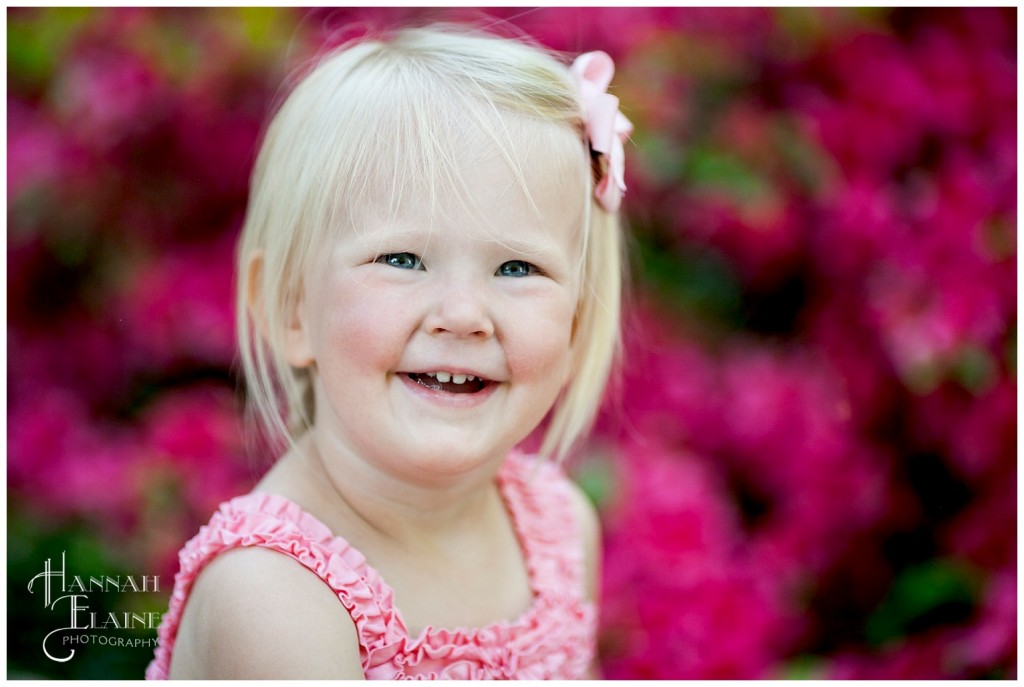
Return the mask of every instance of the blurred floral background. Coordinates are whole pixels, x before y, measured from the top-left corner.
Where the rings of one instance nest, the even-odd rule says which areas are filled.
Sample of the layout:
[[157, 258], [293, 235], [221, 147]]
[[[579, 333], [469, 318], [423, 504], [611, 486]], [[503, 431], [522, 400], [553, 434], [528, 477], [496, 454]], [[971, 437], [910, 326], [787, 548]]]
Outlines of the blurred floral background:
[[1017, 96], [1016, 9], [690, 8], [452, 9], [35, 9], [8, 9], [7, 183], [8, 365], [8, 667], [10, 677], [140, 677], [152, 650], [87, 646], [66, 664], [44, 658], [41, 637], [60, 624], [25, 587], [46, 560], [66, 551], [69, 566], [91, 575], [161, 575], [161, 593], [102, 596], [111, 611], [165, 610], [179, 547], [226, 497], [247, 491], [266, 466], [249, 448], [241, 417], [232, 326], [232, 252], [245, 207], [248, 173], [264, 122], [284, 77], [313, 51], [371, 28], [440, 19], [509, 23], [559, 51], [607, 50], [619, 65], [613, 88], [636, 127], [628, 154], [626, 213], [632, 237], [632, 278], [624, 365], [589, 447], [568, 466], [599, 506], [605, 529], [600, 651], [608, 678], [1007, 678], [1016, 676], [1016, 398]]

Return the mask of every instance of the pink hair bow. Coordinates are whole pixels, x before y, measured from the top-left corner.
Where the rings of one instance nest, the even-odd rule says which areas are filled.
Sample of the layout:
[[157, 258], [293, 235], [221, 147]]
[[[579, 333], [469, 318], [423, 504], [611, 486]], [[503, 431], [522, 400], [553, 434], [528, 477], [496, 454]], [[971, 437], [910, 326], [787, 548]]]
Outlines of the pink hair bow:
[[608, 212], [618, 211], [625, 190], [624, 175], [624, 142], [632, 131], [632, 124], [619, 110], [619, 98], [606, 92], [614, 73], [614, 63], [611, 57], [603, 51], [594, 51], [579, 55], [571, 66], [571, 71], [577, 79], [580, 87], [586, 121], [586, 129], [592, 151], [598, 153], [601, 175], [595, 187], [595, 197], [600, 205]]

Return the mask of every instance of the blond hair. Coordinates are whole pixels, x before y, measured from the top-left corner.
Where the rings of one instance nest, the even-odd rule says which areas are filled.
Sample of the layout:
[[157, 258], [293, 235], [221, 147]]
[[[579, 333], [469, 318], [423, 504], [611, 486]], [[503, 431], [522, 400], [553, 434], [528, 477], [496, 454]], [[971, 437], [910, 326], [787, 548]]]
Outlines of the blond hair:
[[[402, 30], [384, 39], [365, 39], [325, 55], [287, 97], [269, 125], [252, 175], [250, 200], [239, 246], [236, 314], [242, 370], [246, 382], [248, 404], [270, 437], [293, 442], [311, 426], [315, 415], [311, 370], [289, 366], [284, 353], [286, 318], [302, 294], [302, 276], [314, 262], [331, 232], [347, 226], [354, 230], [359, 204], [387, 198], [385, 211], [395, 212], [413, 198], [437, 204], [441, 191], [453, 184], [457, 133], [450, 125], [453, 117], [476, 124], [497, 146], [515, 170], [517, 146], [511, 141], [513, 117], [542, 125], [570, 144], [552, 147], [549, 155], [568, 157], [561, 163], [583, 178], [580, 289], [572, 336], [572, 374], [551, 410], [540, 453], [562, 459], [592, 424], [618, 351], [622, 271], [619, 218], [594, 203], [591, 164], [578, 88], [567, 67], [549, 53], [521, 39], [500, 38], [471, 30], [437, 26]], [[250, 269], [254, 256], [259, 256], [259, 270]]]

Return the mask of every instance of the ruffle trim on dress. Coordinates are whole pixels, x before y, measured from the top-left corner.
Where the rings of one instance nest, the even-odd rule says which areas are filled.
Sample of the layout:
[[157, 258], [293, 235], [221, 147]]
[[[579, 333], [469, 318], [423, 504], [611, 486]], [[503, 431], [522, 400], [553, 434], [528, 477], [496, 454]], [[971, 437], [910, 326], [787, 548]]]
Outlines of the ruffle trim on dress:
[[583, 587], [585, 573], [580, 529], [572, 505], [569, 483], [559, 467], [548, 460], [513, 452], [505, 462], [499, 475], [499, 483], [510, 512], [526, 558], [531, 581], [536, 592], [542, 591], [566, 598], [578, 598]]
[[216, 555], [231, 549], [254, 546], [278, 551], [300, 562], [330, 586], [351, 616], [359, 636], [362, 667], [367, 678], [392, 679], [571, 678], [583, 676], [592, 658], [597, 615], [592, 603], [582, 600], [583, 558], [565, 479], [556, 466], [513, 452], [504, 463], [499, 474], [499, 485], [520, 541], [534, 597], [530, 607], [515, 621], [502, 621], [479, 628], [440, 629], [429, 626], [413, 639], [394, 604], [394, 593], [363, 555], [313, 516], [283, 496], [258, 492], [228, 500], [179, 554], [180, 566], [168, 611], [158, 631], [159, 645], [146, 673], [147, 679], [166, 678], [182, 612], [195, 578]]
[[170, 666], [170, 654], [165, 647], [173, 646], [186, 601], [197, 576], [218, 554], [237, 548], [256, 547], [277, 551], [297, 561], [322, 579], [335, 593], [352, 618], [361, 639], [361, 656], [366, 669], [366, 648], [383, 644], [405, 634], [394, 608], [392, 592], [366, 563], [364, 557], [342, 539], [333, 536], [328, 528], [286, 498], [273, 494], [256, 492], [227, 501], [185, 546], [179, 554], [179, 567], [168, 611], [158, 631], [158, 649], [147, 673], [168, 675]]

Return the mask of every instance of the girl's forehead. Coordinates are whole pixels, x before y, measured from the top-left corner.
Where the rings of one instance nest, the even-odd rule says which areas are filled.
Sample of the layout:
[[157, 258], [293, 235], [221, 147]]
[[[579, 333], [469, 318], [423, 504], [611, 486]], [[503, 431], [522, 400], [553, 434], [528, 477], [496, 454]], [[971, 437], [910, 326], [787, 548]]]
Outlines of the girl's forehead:
[[583, 226], [587, 198], [586, 175], [590, 171], [576, 141], [568, 139], [552, 145], [551, 136], [525, 135], [513, 139], [514, 147], [503, 147], [488, 141], [465, 141], [454, 144], [450, 157], [434, 169], [426, 168], [414, 175], [381, 172], [363, 188], [368, 192], [359, 197], [348, 197], [347, 206], [351, 224], [361, 241], [400, 239], [414, 240], [439, 234], [450, 239], [526, 244], [576, 242]]

